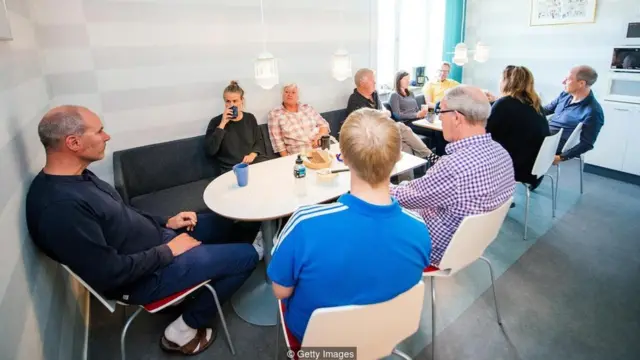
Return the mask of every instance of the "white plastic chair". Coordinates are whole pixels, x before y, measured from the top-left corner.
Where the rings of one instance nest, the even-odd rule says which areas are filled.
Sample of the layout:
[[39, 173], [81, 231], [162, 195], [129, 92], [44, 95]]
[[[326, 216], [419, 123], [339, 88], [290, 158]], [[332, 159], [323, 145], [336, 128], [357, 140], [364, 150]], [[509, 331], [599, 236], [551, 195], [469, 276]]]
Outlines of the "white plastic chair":
[[514, 198], [511, 198], [495, 210], [485, 213], [465, 217], [456, 231], [447, 247], [438, 267], [429, 266], [423, 273], [423, 277], [431, 277], [432, 309], [432, 359], [435, 359], [436, 308], [435, 277], [450, 277], [479, 259], [483, 260], [489, 267], [498, 325], [502, 328], [502, 320], [499, 311], [494, 282], [494, 274], [490, 261], [482, 256], [486, 248], [494, 241], [497, 236], [512, 202]]
[[[551, 179], [552, 201], [552, 217], [555, 217], [557, 188], [555, 185], [554, 177], [548, 174], [547, 173], [554, 161], [558, 145], [564, 129], [560, 129], [557, 133], [546, 137], [543, 142], [536, 158], [536, 160], [532, 169], [532, 174], [538, 178], [547, 176]], [[526, 193], [525, 217], [524, 232], [523, 240], [527, 240], [529, 207], [530, 199], [530, 188], [528, 184], [520, 183], [525, 187]]]
[[[209, 284], [208, 280], [175, 294], [147, 305], [139, 305], [137, 310], [128, 318], [121, 333], [120, 343], [121, 359], [126, 360], [125, 345], [125, 339], [127, 331], [133, 321], [143, 309], [149, 313], [156, 313], [170, 306], [177, 305], [189, 295], [199, 289], [203, 287], [207, 288], [212, 294], [215, 301], [220, 318], [227, 340], [231, 353], [235, 356], [235, 350], [233, 346], [216, 292], [214, 288]], [[124, 306], [130, 306], [130, 304], [118, 301], [109, 300], [90, 286], [79, 276], [66, 266], [61, 264], [61, 266], [96, 297], [111, 313], [115, 312], [117, 304]]]
[[[424, 284], [421, 279], [415, 286], [403, 293], [387, 301], [379, 303], [366, 305], [351, 305], [317, 309], [313, 312], [308, 324], [302, 344], [302, 348], [317, 347], [357, 347], [357, 359], [370, 360], [379, 359], [392, 354], [407, 360], [412, 360], [408, 355], [394, 348], [395, 346], [416, 332], [419, 327], [424, 298]], [[287, 348], [296, 351], [299, 346], [289, 332], [284, 321], [285, 306], [279, 300], [279, 322], [281, 322]]]
[[[563, 153], [576, 146], [580, 141], [583, 123], [579, 123], [569, 137], [565, 143], [561, 151]], [[584, 158], [584, 154], [579, 155], [580, 167], [580, 193], [583, 194], [583, 178]], [[556, 194], [559, 187], [560, 173], [560, 162], [556, 166]]]

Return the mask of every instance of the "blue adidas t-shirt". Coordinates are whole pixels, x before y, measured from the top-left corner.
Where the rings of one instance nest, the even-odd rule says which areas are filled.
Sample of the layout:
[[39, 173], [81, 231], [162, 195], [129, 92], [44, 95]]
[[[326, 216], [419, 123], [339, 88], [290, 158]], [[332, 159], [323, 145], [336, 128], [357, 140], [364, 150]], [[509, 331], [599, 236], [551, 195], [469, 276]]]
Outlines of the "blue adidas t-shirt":
[[382, 206], [370, 204], [350, 194], [340, 196], [337, 203], [302, 207], [295, 212], [283, 229], [275, 247], [272, 259], [268, 269], [268, 275], [273, 282], [286, 287], [295, 287], [292, 296], [286, 300], [287, 309], [285, 320], [288, 327], [298, 339], [302, 340], [309, 320], [314, 310], [320, 308], [347, 305], [363, 305], [386, 301], [408, 290], [420, 280], [424, 268], [428, 266], [431, 249], [431, 240], [425, 224], [420, 216], [401, 207], [394, 198], [391, 205]]

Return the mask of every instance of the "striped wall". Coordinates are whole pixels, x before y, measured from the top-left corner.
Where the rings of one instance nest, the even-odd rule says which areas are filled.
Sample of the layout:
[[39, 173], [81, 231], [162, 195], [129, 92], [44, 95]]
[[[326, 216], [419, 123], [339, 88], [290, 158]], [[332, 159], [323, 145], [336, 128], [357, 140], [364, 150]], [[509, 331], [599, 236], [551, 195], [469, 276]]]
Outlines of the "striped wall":
[[31, 243], [26, 228], [24, 216], [24, 199], [30, 181], [43, 165], [44, 153], [37, 137], [37, 123], [50, 104], [51, 93], [43, 68], [43, 60], [35, 15], [31, 8], [36, 2], [31, 3], [26, 0], [5, 0], [14, 41], [0, 41], [0, 226], [2, 230], [0, 258], [0, 358], [32, 360], [80, 359], [83, 353], [85, 325], [86, 294], [61, 271], [60, 267], [40, 254]]
[[[208, 120], [222, 111], [222, 91], [230, 80], [237, 80], [246, 92], [246, 110], [255, 114], [259, 122], [265, 122], [268, 111], [280, 102], [280, 86], [270, 90], [260, 89], [253, 80], [253, 61], [262, 50], [263, 33], [267, 35], [267, 49], [278, 58], [281, 84], [295, 82], [299, 84], [301, 99], [322, 111], [345, 107], [348, 96], [354, 87], [351, 79], [339, 82], [331, 78], [331, 56], [342, 43], [351, 54], [354, 68], [373, 65], [371, 13], [376, 3], [368, 0], [264, 0], [266, 32], [261, 28], [260, 0], [83, 0], [40, 0], [36, 35], [43, 47], [44, 75], [49, 85], [53, 104], [72, 103], [88, 106], [102, 116], [107, 131], [112, 137], [105, 160], [92, 166], [93, 170], [107, 181], [112, 182], [111, 153], [120, 149], [201, 134], [205, 131]], [[344, 22], [339, 21], [343, 12]]]
[[537, 89], [542, 95], [543, 101], [548, 102], [557, 96], [562, 89], [562, 80], [572, 66], [582, 64], [592, 65], [601, 76], [593, 88], [596, 96], [603, 97], [608, 75], [608, 68], [614, 46], [627, 44], [631, 41], [625, 39], [627, 23], [640, 20], [640, 0], [597, 0], [596, 19], [595, 23], [551, 26], [529, 26], [529, 19], [531, 0], [512, 0], [506, 3], [502, 0], [468, 0], [465, 43], [473, 49], [478, 41], [482, 41], [491, 46], [490, 60], [482, 64], [470, 59], [470, 63], [464, 66], [463, 81], [497, 92], [499, 78], [504, 67], [509, 64], [527, 66], [534, 74]]

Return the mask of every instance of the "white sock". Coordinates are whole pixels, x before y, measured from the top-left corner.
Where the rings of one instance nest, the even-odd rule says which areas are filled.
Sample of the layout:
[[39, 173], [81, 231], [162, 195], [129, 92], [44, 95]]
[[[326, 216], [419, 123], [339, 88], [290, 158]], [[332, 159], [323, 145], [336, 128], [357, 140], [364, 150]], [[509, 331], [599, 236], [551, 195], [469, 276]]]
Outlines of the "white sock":
[[[166, 339], [180, 346], [184, 346], [196, 336], [197, 330], [190, 327], [184, 322], [182, 315], [179, 317], [166, 328], [164, 334]], [[209, 331], [206, 335], [210, 336]]]
[[258, 255], [260, 262], [263, 258], [264, 250], [264, 244], [261, 230], [257, 235], [252, 245], [256, 251]]

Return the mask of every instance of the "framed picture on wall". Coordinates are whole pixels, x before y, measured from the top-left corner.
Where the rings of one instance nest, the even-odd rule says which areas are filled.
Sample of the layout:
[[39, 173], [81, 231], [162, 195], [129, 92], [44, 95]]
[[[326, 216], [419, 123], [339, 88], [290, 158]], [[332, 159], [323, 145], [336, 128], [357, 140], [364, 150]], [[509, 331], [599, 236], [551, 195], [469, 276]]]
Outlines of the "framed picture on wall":
[[12, 37], [10, 29], [8, 15], [6, 7], [5, 0], [0, 0], [0, 41], [5, 40], [12, 40]]
[[596, 4], [596, 0], [531, 0], [530, 26], [570, 24], [589, 23], [595, 22]]

